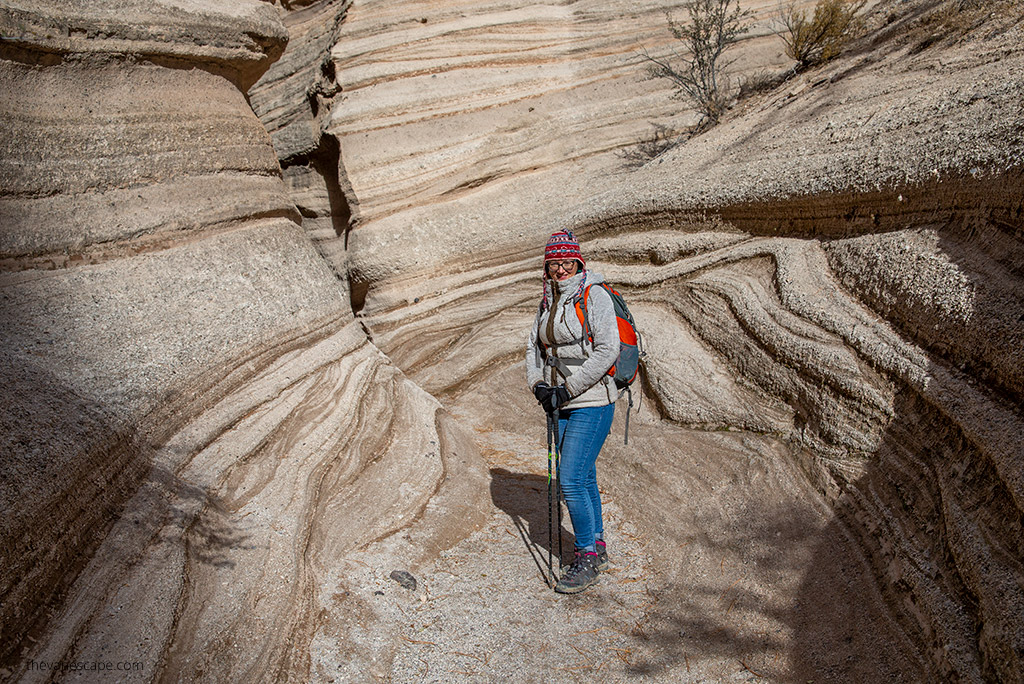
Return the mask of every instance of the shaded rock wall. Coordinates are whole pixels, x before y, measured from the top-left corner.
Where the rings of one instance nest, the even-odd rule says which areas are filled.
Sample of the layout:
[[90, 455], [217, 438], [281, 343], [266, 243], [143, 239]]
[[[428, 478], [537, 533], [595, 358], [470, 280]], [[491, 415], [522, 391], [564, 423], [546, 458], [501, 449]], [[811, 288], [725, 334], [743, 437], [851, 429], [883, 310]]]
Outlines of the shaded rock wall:
[[[146, 676], [257, 678], [309, 675], [311, 643], [361, 615], [357, 600], [331, 619], [324, 615], [347, 595], [337, 569], [347, 552], [404, 532], [392, 545], [409, 564], [460, 534], [441, 520], [454, 512], [470, 531], [476, 516], [474, 448], [434, 400], [411, 383], [370, 344], [352, 314], [342, 260], [325, 260], [285, 184], [272, 139], [251, 108], [245, 92], [285, 49], [287, 34], [276, 7], [245, 1], [227, 4], [43, 3], [28, 11], [9, 3], [0, 8], [5, 40], [0, 49], [2, 144], [0, 214], [0, 334], [2, 338], [2, 569], [0, 575], [3, 675], [25, 675], [30, 661], [110, 660], [143, 662]], [[325, 159], [314, 127], [307, 142], [294, 135], [293, 158]], [[391, 483], [415, 465], [417, 481], [396, 489]]]
[[[3, 90], [18, 97], [4, 97], [3, 205], [5, 419], [17, 422], [5, 432], [8, 475], [4, 479], [5, 528], [4, 596], [5, 658], [31, 627], [53, 593], [59, 592], [100, 540], [114, 510], [132, 495], [148, 465], [150, 442], [173, 431], [177, 413], [230, 374], [234, 345], [245, 339], [250, 347], [268, 343], [276, 331], [270, 321], [287, 307], [300, 303], [310, 312], [305, 326], [318, 327], [333, 314], [327, 298], [301, 296], [287, 284], [266, 278], [274, 250], [297, 248], [294, 212], [281, 188], [269, 139], [253, 117], [239, 88], [225, 74], [244, 82], [281, 52], [285, 36], [266, 8], [255, 3], [232, 16], [210, 9], [187, 45], [173, 39], [197, 27], [173, 24], [174, 9], [161, 7], [173, 35], [160, 38], [144, 28], [114, 36], [126, 17], [109, 7], [41, 8], [35, 13], [5, 8], [5, 34], [20, 38], [4, 44]], [[213, 70], [186, 70], [125, 59], [128, 50], [173, 60], [192, 58]], [[263, 325], [250, 325], [228, 301], [251, 300], [257, 288], [269, 296], [249, 304], [266, 315]], [[142, 431], [139, 424], [148, 413], [156, 418]], [[204, 234], [211, 240], [199, 250], [195, 238]], [[189, 208], [180, 207], [183, 196], [196, 198]], [[67, 439], [85, 430], [81, 442]], [[55, 444], [48, 435], [68, 435]]]

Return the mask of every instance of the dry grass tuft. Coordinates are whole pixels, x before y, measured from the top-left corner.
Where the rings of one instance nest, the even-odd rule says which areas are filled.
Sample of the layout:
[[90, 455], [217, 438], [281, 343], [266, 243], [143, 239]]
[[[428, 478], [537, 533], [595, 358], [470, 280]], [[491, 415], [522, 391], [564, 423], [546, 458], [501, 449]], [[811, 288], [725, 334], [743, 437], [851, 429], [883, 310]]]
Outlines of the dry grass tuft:
[[682, 138], [677, 132], [661, 124], [652, 124], [652, 131], [649, 136], [640, 140], [633, 145], [618, 152], [619, 158], [623, 160], [625, 166], [629, 168], [638, 168], [661, 155], [679, 143]]
[[909, 35], [913, 44], [910, 51], [914, 55], [940, 43], [959, 40], [975, 32], [998, 33], [1024, 20], [1024, 0], [945, 0], [923, 17]]

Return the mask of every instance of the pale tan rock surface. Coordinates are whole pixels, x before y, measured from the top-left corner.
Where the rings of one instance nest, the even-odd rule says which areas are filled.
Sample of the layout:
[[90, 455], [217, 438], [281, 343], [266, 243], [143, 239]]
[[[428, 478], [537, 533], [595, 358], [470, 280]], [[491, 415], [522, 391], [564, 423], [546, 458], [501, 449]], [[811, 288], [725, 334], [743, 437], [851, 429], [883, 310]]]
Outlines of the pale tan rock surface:
[[330, 57], [330, 48], [336, 43], [350, 4], [350, 0], [319, 0], [299, 3], [285, 3], [287, 10], [282, 9], [282, 20], [288, 29], [290, 47], [250, 91], [249, 99], [255, 112], [271, 135], [292, 200], [303, 216], [303, 227], [338, 276], [347, 280], [346, 248], [348, 229], [356, 203], [341, 162], [337, 139], [322, 134], [341, 89], [335, 78], [335, 66]]
[[[633, 171], [616, 154], [659, 123], [680, 129], [694, 117], [644, 74], [635, 51], [670, 49], [661, 1], [524, 4], [314, 0], [282, 3], [0, 3], [6, 36], [0, 60], [4, 157], [0, 161], [0, 296], [2, 300], [2, 677], [46, 681], [34, 662], [114, 660], [144, 664], [120, 680], [544, 681], [1021, 681], [1024, 628], [1021, 268], [1024, 58], [1019, 3], [874, 2], [867, 35], [837, 61], [735, 105], [721, 125]], [[540, 251], [547, 234], [563, 226], [580, 233], [589, 264], [627, 293], [650, 344], [640, 408], [622, 445], [622, 409], [600, 460], [613, 567], [590, 592], [566, 600], [547, 590], [544, 420], [523, 385], [522, 348], [539, 292]], [[740, 71], [788, 67], [768, 23], [775, 3], [753, 3], [755, 30], [737, 52]], [[388, 578], [392, 570], [411, 570], [418, 582], [412, 592]]]
[[[719, 680], [749, 669], [780, 679], [1019, 681], [1022, 605], [1021, 513], [1024, 476], [1018, 368], [1024, 321], [1020, 282], [1021, 171], [1024, 154], [1019, 6], [1003, 2], [991, 16], [963, 9], [962, 28], [943, 27], [941, 16], [955, 7], [880, 3], [872, 19], [873, 33], [844, 59], [739, 105], [722, 125], [632, 173], [616, 167], [612, 153], [568, 154], [589, 139], [561, 125], [557, 146], [544, 148], [538, 164], [494, 173], [469, 147], [431, 165], [425, 147], [399, 164], [378, 163], [361, 174], [359, 137], [378, 149], [406, 150], [409, 138], [441, 148], [447, 131], [460, 140], [491, 134], [485, 149], [514, 151], [520, 128], [504, 128], [506, 102], [445, 110], [440, 102], [453, 83], [431, 89], [427, 107], [410, 113], [415, 74], [362, 62], [360, 48], [338, 47], [340, 82], [351, 73], [355, 111], [378, 105], [388, 128], [362, 124], [339, 105], [332, 130], [357, 144], [345, 164], [364, 213], [351, 238], [353, 283], [368, 283], [363, 313], [375, 342], [429, 391], [461, 394], [460, 376], [484, 385], [503, 359], [515, 358], [536, 300], [539, 247], [552, 229], [569, 226], [581, 234], [592, 266], [623, 287], [654, 336], [648, 379], [661, 417], [704, 429], [719, 424], [776, 435], [781, 448], [835, 512], [826, 524], [782, 498], [754, 496], [725, 512], [723, 494], [680, 484], [709, 464], [707, 452], [675, 456], [667, 432], [647, 448], [608, 457], [609, 484], [670, 548], [653, 545], [661, 599], [649, 613], [661, 621], [662, 676], [680, 676], [679, 655], [699, 652], [703, 675]], [[780, 559], [784, 551], [761, 532], [804, 530], [801, 595], [781, 610], [793, 640], [783, 659], [760, 649], [759, 630], [730, 612], [718, 622], [712, 596], [727, 596], [728, 584], [712, 584], [704, 599], [692, 598], [709, 568], [698, 564], [681, 573], [673, 543], [685, 544], [704, 527], [689, 515], [706, 507], [736, 535], [737, 551], [749, 561]], [[605, 90], [572, 90], [598, 129], [603, 119], [594, 113], [637, 86], [625, 76]], [[689, 618], [714, 626], [686, 648], [674, 628]], [[395, 35], [413, 51], [434, 39], [406, 23]], [[654, 471], [639, 489], [629, 487], [631, 467]], [[678, 515], [667, 514], [651, 501], [685, 501]], [[545, 126], [520, 123], [529, 138], [544, 141]], [[510, 86], [507, 101], [536, 113]], [[463, 61], [446, 76], [451, 81], [468, 68]], [[719, 627], [733, 636], [717, 649]], [[986, 624], [979, 638], [968, 624]]]
[[[341, 623], [360, 612], [361, 596], [345, 602], [344, 579], [332, 574], [347, 552], [402, 529], [408, 541], [394, 553], [410, 564], [472, 530], [484, 488], [473, 445], [436, 401], [410, 382], [370, 343], [353, 317], [345, 279], [317, 251], [288, 192], [270, 136], [248, 103], [245, 90], [284, 51], [287, 35], [277, 9], [259, 2], [196, 3], [99, 3], [3, 5], [5, 40], [0, 68], [4, 151], [0, 202], [3, 382], [0, 596], [3, 678], [50, 679], [47, 663], [114, 663], [140, 668], [114, 678], [255, 679], [302, 676], [310, 668], [310, 642], [319, 629], [344, 634]], [[95, 681], [95, 670], [62, 674], [61, 679]], [[451, 514], [470, 527], [465, 533], [442, 520]], [[419, 476], [400, 488], [392, 484], [413, 469]], [[333, 619], [323, 617], [341, 601], [347, 604]]]

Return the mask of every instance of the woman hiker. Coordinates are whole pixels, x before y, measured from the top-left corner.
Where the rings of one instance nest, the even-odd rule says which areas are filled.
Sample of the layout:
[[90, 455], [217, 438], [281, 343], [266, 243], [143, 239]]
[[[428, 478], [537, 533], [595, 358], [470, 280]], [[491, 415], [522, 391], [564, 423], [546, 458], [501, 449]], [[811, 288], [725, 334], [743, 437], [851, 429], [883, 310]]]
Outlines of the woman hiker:
[[527, 378], [539, 404], [547, 411], [558, 415], [556, 435], [560, 445], [560, 470], [561, 486], [575, 536], [575, 560], [562, 574], [554, 590], [563, 593], [577, 593], [596, 583], [599, 571], [608, 568], [600, 496], [596, 479], [596, 460], [611, 427], [618, 390], [608, 373], [619, 353], [619, 335], [612, 299], [603, 287], [590, 287], [586, 304], [590, 335], [585, 335], [575, 305], [587, 286], [603, 282], [601, 275], [586, 269], [577, 239], [569, 230], [552, 234], [545, 248], [543, 281], [544, 293], [530, 336], [527, 354]]

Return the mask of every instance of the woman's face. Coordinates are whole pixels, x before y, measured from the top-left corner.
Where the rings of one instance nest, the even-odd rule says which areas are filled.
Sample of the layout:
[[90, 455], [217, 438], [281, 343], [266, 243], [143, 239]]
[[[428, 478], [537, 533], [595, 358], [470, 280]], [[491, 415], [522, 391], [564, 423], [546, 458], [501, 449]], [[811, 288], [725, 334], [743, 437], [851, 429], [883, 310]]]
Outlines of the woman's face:
[[577, 274], [578, 268], [578, 261], [574, 260], [565, 260], [563, 261], [553, 261], [547, 262], [547, 270], [549, 277], [559, 281], [563, 281]]

